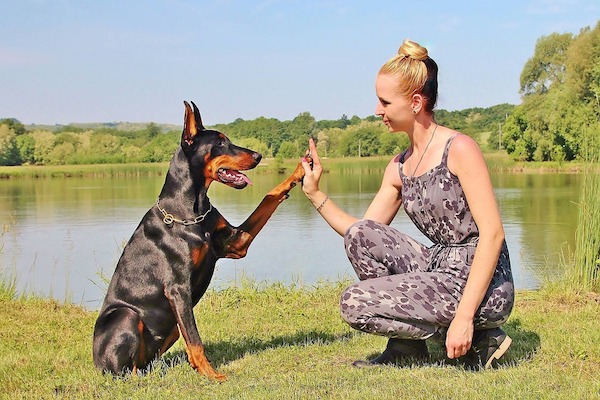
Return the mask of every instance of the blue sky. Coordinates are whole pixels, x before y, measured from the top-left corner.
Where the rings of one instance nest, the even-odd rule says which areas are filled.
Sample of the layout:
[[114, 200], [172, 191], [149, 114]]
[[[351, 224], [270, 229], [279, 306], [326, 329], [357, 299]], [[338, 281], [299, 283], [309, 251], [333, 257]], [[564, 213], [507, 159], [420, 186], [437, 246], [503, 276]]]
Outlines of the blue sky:
[[532, 56], [537, 38], [554, 33], [577, 33], [585, 26], [594, 27], [600, 18], [600, 3], [596, 0], [528, 0], [512, 1], [294, 0], [201, 0], [0, 0], [0, 118], [13, 117], [27, 124], [67, 124], [73, 122], [149, 122], [182, 124], [183, 100], [193, 100], [199, 107], [206, 125], [231, 122], [237, 118], [252, 119], [262, 116], [288, 121], [306, 110], [318, 119], [336, 119], [344, 115], [365, 117], [373, 113], [375, 105], [374, 79], [381, 64], [394, 55], [403, 40], [409, 38], [426, 46], [440, 68], [440, 95], [437, 108], [452, 110], [519, 102], [519, 76], [526, 61]]

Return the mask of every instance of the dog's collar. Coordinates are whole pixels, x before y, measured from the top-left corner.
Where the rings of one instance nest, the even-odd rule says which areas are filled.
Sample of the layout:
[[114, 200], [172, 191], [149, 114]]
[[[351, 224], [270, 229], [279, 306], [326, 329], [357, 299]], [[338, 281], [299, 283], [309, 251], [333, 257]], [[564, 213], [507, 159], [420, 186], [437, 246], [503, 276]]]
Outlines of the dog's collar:
[[209, 203], [209, 209], [204, 213], [190, 220], [183, 220], [175, 218], [172, 214], [168, 213], [160, 206], [159, 201], [161, 199], [157, 199], [156, 205], [158, 209], [163, 215], [163, 222], [170, 227], [175, 223], [178, 223], [187, 226], [197, 224], [203, 221], [208, 214], [212, 209], [212, 205], [213, 204]]

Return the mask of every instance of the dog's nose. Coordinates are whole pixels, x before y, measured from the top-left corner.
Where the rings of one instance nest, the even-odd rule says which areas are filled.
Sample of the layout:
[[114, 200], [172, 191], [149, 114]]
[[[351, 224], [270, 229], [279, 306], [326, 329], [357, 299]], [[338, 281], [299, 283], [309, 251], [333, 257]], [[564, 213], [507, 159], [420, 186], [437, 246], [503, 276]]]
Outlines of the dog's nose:
[[262, 158], [262, 155], [260, 153], [254, 152], [252, 156], [258, 164]]

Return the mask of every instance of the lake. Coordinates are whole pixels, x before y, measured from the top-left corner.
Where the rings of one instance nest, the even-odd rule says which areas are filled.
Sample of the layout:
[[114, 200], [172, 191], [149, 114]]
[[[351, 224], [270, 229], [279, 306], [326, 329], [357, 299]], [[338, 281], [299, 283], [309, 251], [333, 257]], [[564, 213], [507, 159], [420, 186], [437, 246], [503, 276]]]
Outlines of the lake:
[[[0, 274], [17, 277], [17, 290], [81, 304], [90, 310], [100, 306], [110, 277], [124, 245], [147, 210], [153, 206], [164, 181], [164, 177], [146, 177], [14, 179], [0, 181], [0, 215], [3, 227], [0, 238]], [[560, 250], [573, 249], [581, 175], [558, 173], [531, 174], [521, 173], [500, 173], [491, 175], [502, 216], [517, 289], [536, 289], [545, 278], [559, 272]], [[326, 280], [355, 279], [344, 252], [342, 239], [324, 222], [297, 186], [291, 193], [291, 197], [281, 205], [250, 247], [247, 257], [237, 260], [219, 260], [211, 288], [224, 288], [250, 279], [259, 284], [277, 282], [310, 286]], [[360, 163], [361, 167], [335, 168], [323, 175], [321, 187], [343, 210], [361, 217], [379, 187], [382, 172], [387, 161]], [[285, 176], [251, 171], [247, 174], [255, 184], [239, 191], [216, 183], [208, 192], [212, 202], [232, 224], [239, 225], [256, 207], [266, 192], [276, 185]], [[401, 210], [392, 225], [422, 241], [428, 243]]]

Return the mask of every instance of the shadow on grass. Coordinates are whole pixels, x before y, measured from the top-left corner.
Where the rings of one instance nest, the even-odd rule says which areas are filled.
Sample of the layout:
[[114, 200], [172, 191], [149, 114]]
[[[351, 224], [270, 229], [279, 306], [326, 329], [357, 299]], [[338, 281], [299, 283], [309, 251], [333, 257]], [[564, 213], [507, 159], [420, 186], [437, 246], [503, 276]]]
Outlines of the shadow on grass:
[[[514, 367], [525, 361], [530, 360], [540, 347], [540, 338], [538, 334], [532, 331], [523, 330], [520, 319], [514, 319], [503, 325], [503, 329], [512, 339], [512, 344], [508, 351], [497, 363], [496, 367]], [[434, 365], [441, 366], [447, 365], [454, 366], [470, 371], [476, 371], [473, 367], [465, 364], [463, 359], [451, 360], [446, 357], [445, 345], [441, 339], [428, 339], [427, 343], [430, 356], [428, 360], [417, 360], [413, 358], [408, 358], [397, 362], [395, 366], [402, 368]], [[381, 354], [381, 352], [366, 355], [365, 360], [372, 360]]]
[[[264, 340], [250, 337], [238, 340], [217, 342], [205, 344], [207, 358], [211, 361], [211, 365], [215, 368], [244, 357], [247, 354], [251, 354], [270, 349], [285, 347], [305, 347], [305, 346], [330, 344], [339, 341], [346, 341], [358, 334], [358, 332], [349, 332], [341, 334], [336, 334], [314, 331], [301, 331], [294, 334], [278, 336], [268, 340]], [[170, 352], [162, 356], [162, 360], [167, 366], [172, 367], [188, 361], [184, 350]]]
[[[337, 334], [314, 331], [301, 331], [294, 334], [278, 336], [268, 340], [264, 340], [251, 337], [238, 340], [216, 342], [206, 344], [206, 352], [212, 366], [217, 369], [221, 366], [242, 358], [248, 354], [252, 354], [266, 350], [284, 347], [302, 347], [314, 345], [325, 345], [340, 341], [347, 341], [362, 333], [355, 331]], [[530, 360], [540, 347], [540, 338], [538, 334], [532, 331], [523, 330], [520, 319], [513, 319], [504, 325], [503, 328], [513, 341], [507, 353], [498, 362], [498, 367], [514, 367], [525, 361]], [[408, 359], [399, 362], [395, 365], [401, 368], [437, 365], [441, 366], [448, 365], [471, 370], [459, 361], [450, 360], [446, 357], [445, 348], [442, 342], [434, 340], [427, 340], [430, 353], [430, 359], [424, 361]], [[160, 362], [163, 368], [169, 369], [189, 361], [184, 350], [170, 352], [162, 356]], [[382, 353], [378, 352], [367, 355], [366, 359], [373, 359]]]

